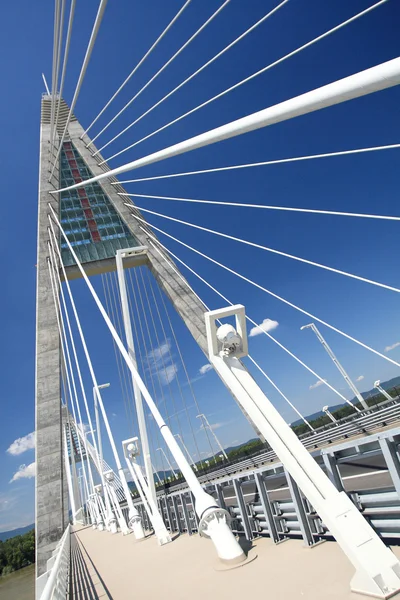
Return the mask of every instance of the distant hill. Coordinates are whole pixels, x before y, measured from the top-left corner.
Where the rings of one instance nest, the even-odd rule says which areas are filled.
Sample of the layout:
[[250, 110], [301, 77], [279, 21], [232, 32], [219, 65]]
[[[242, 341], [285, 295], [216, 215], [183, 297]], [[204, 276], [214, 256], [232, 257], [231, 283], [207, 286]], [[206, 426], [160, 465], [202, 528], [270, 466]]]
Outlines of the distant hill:
[[20, 535], [22, 535], [34, 529], [35, 526], [36, 525], [32, 524], [27, 526], [7, 531], [0, 532], [0, 541], [4, 541], [13, 537]]
[[[400, 389], [400, 376], [398, 376], [380, 384], [383, 389], [388, 390], [398, 386]], [[380, 394], [374, 387], [368, 391], [360, 393], [365, 399]], [[324, 415], [323, 411], [322, 410], [306, 416], [307, 420], [311, 421], [319, 417]], [[330, 411], [333, 412], [341, 408], [347, 404], [345, 403], [341, 403], [333, 406], [329, 406]], [[291, 423], [292, 426], [300, 425], [304, 422], [300, 419]], [[355, 397], [351, 400], [354, 404], [358, 401]]]
[[256, 438], [252, 438], [235, 446], [231, 446], [224, 449], [227, 454], [231, 451], [241, 447], [242, 446], [246, 445], [254, 441], [258, 441], [259, 439], [257, 436]]

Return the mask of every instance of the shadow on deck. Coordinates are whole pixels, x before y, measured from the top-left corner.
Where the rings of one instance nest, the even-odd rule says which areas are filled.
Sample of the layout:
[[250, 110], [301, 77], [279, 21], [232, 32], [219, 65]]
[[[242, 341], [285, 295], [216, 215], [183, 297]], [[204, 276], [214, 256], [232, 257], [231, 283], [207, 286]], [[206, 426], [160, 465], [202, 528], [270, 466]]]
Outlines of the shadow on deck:
[[113, 600], [101, 576], [90, 557], [80, 536], [85, 536], [85, 527], [79, 530], [79, 536], [75, 530], [71, 537], [71, 571], [70, 594], [70, 600], [97, 600], [101, 598], [106, 599]]

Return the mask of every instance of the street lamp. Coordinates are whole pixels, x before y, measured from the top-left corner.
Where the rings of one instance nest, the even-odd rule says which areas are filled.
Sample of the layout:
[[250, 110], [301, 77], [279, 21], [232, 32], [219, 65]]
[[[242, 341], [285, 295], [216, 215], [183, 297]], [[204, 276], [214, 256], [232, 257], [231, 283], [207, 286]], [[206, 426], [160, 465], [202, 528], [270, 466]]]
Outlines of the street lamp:
[[220, 450], [228, 461], [228, 457], [219, 440], [214, 431], [213, 431], [207, 418], [203, 413], [200, 414], [195, 417], [197, 418], [204, 419], [204, 420], [207, 425], [217, 444]]
[[197, 465], [195, 463], [186, 446], [180, 434], [175, 434], [174, 437], [178, 437], [181, 442], [188, 456], [191, 463], [191, 466], [195, 469], [193, 470], [198, 471]]
[[[178, 476], [174, 470], [167, 456], [162, 448], [158, 448], [155, 450], [160, 451], [161, 451], [165, 458], [169, 466], [169, 467], [173, 474], [176, 480], [177, 478], [178, 480]], [[168, 479], [170, 479], [169, 477]]]
[[324, 406], [323, 409], [322, 409], [325, 414], [330, 418], [332, 422], [336, 423], [337, 421], [337, 420], [329, 410], [329, 408], [328, 406]]
[[[317, 338], [320, 342], [328, 354], [343, 377], [351, 390], [355, 395], [364, 409], [368, 409], [369, 408], [367, 404], [359, 391], [343, 367], [340, 363], [330, 347], [314, 323], [312, 323], [303, 326], [299, 329], [302, 330], [309, 328], [314, 332]], [[357, 412], [361, 412], [351, 401], [347, 400], [345, 401], [353, 407]]]
[[389, 400], [393, 400], [393, 398], [389, 395], [387, 391], [382, 388], [380, 384], [380, 380], [376, 380], [373, 386], [381, 392], [381, 394]]

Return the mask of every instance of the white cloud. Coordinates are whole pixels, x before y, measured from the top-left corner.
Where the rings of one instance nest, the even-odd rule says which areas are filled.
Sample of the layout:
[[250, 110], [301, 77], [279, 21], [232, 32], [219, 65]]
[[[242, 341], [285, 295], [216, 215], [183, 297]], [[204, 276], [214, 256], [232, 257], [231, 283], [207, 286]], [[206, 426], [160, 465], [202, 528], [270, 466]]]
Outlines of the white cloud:
[[32, 432], [27, 435], [23, 437], [17, 439], [11, 444], [7, 450], [8, 453], [14, 456], [20, 455], [21, 454], [28, 450], [35, 449], [35, 432]]
[[167, 366], [166, 366], [159, 370], [159, 374], [160, 376], [161, 382], [164, 386], [168, 384], [174, 380], [176, 376], [178, 371], [178, 367], [175, 362], [171, 364]]
[[267, 318], [262, 321], [262, 323], [250, 329], [249, 337], [253, 337], [261, 334], [264, 332], [268, 332], [273, 330], [277, 328], [279, 324], [277, 321], [272, 320], [268, 318]]
[[325, 383], [326, 380], [318, 380], [317, 382], [309, 386], [310, 391], [311, 390], [317, 388]]
[[171, 351], [171, 341], [168, 339], [146, 355], [147, 369], [152, 375], [160, 379], [161, 384], [165, 386], [171, 383], [176, 377], [179, 368], [177, 363], [173, 359]]
[[10, 483], [23, 478], [27, 478], [29, 479], [35, 477], [36, 471], [36, 463], [34, 462], [28, 465], [22, 464], [19, 468], [17, 472], [15, 473], [10, 481]]
[[202, 375], [206, 374], [208, 372], [213, 369], [212, 365], [209, 363], [208, 363], [199, 368], [199, 373]]
[[147, 354], [147, 361], [151, 360], [156, 362], [161, 361], [164, 356], [168, 354], [171, 348], [171, 345], [169, 340], [168, 340]]
[[399, 346], [400, 346], [400, 342], [397, 342], [393, 344], [385, 347], [384, 352], [387, 353]]
[[356, 378], [356, 382], [359, 382], [363, 380], [364, 379], [364, 375], [360, 375], [360, 376]]

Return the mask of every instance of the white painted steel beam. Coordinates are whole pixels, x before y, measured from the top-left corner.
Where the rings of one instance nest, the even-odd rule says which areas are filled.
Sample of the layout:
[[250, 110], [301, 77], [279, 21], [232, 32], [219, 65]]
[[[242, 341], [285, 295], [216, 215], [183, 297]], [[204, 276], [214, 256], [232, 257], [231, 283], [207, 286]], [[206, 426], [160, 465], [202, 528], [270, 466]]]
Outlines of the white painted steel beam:
[[[361, 514], [345, 492], [339, 492], [259, 387], [246, 368], [239, 359], [248, 353], [242, 349], [246, 346], [246, 331], [241, 331], [242, 344], [232, 343], [227, 339], [228, 346], [221, 343], [221, 335], [218, 336], [216, 321], [226, 316], [227, 312], [232, 313], [232, 307], [209, 312], [205, 314], [210, 360], [227, 387], [260, 430], [282, 463], [284, 467], [297, 484], [337, 541], [357, 571], [350, 582], [352, 591], [380, 598], [388, 598], [400, 590], [400, 565], [399, 561]], [[236, 309], [240, 312], [245, 307], [238, 305]]]
[[[146, 247], [137, 247], [135, 248], [129, 248], [117, 251], [116, 258], [116, 262], [122, 314], [126, 341], [129, 354], [135, 365], [138, 370], [130, 316], [125, 275], [123, 265], [123, 259], [132, 254], [145, 253]], [[143, 406], [142, 395], [134, 377], [131, 375], [134, 394], [139, 432], [148, 487], [154, 502], [156, 502], [156, 492], [147, 430]]]

